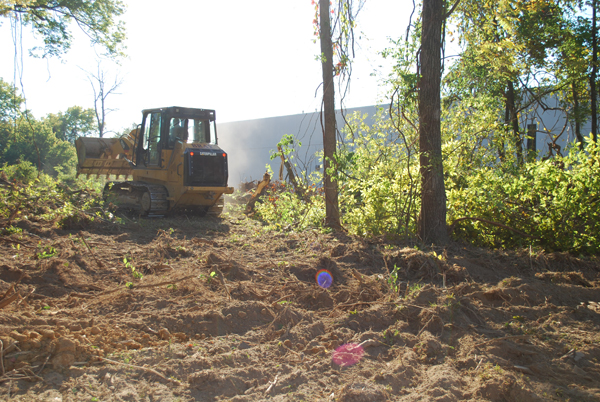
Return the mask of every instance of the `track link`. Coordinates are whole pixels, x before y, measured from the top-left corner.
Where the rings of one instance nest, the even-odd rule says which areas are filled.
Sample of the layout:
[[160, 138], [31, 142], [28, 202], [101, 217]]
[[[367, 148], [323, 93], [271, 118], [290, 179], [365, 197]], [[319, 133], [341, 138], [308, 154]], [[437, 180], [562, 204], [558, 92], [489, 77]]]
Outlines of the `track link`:
[[208, 208], [207, 213], [208, 215], [216, 217], [219, 217], [223, 211], [224, 207], [224, 203], [225, 203], [223, 194], [222, 194], [214, 205]]
[[130, 181], [126, 182], [111, 182], [106, 184], [103, 194], [104, 198], [115, 204], [118, 208], [133, 210], [144, 216], [161, 216], [167, 213], [169, 209], [168, 192], [166, 188], [162, 185], [136, 181]]

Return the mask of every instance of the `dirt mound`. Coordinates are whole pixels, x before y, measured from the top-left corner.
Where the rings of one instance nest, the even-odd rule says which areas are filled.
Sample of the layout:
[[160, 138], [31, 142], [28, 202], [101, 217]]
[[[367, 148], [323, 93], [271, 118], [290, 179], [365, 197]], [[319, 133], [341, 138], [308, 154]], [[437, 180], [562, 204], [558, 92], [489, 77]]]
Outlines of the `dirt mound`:
[[[600, 401], [600, 263], [596, 258], [582, 259], [570, 255], [482, 250], [455, 244], [448, 248], [420, 250], [414, 246], [310, 231], [284, 234], [264, 233], [259, 223], [235, 214], [220, 219], [183, 217], [156, 220], [148, 219], [117, 226], [92, 222], [66, 222], [60, 230], [36, 221], [15, 222], [23, 231], [0, 238], [0, 399], [20, 401], [81, 400], [147, 401], [152, 400], [323, 401]], [[324, 272], [331, 278], [326, 289], [317, 285], [317, 275]]]

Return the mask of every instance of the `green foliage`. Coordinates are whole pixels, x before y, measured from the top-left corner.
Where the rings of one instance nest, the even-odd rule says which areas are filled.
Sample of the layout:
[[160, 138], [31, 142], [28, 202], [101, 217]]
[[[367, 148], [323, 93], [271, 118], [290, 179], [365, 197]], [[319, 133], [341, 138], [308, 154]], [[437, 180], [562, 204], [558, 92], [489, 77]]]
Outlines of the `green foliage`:
[[0, 78], [0, 122], [7, 122], [15, 118], [19, 115], [21, 107], [25, 99], [19, 95], [15, 88], [7, 82]]
[[313, 185], [309, 186], [308, 191], [309, 203], [302, 200], [296, 195], [292, 186], [287, 183], [282, 186], [270, 186], [262, 203], [256, 205], [256, 217], [269, 223], [268, 229], [280, 230], [294, 228], [301, 230], [310, 227], [321, 227], [325, 214], [325, 209], [323, 197]]
[[66, 112], [59, 112], [55, 114], [48, 114], [45, 120], [50, 126], [57, 139], [69, 142], [74, 145], [76, 139], [81, 136], [97, 135], [98, 132], [94, 108], [83, 109], [79, 106], [68, 107]]
[[397, 126], [406, 124], [401, 135], [395, 132], [392, 121], [386, 118], [382, 109], [376, 117], [373, 126], [367, 126], [364, 122], [365, 116], [355, 115], [349, 117], [349, 126], [344, 130], [347, 134], [345, 143], [339, 152], [337, 157], [339, 172], [337, 178], [340, 189], [340, 203], [343, 213], [342, 222], [350, 232], [364, 236], [391, 233], [409, 235], [415, 232], [416, 228], [418, 183], [415, 179], [418, 173], [418, 166], [410, 145], [417, 132], [410, 131], [410, 125], [400, 120], [396, 122]]
[[131, 260], [130, 262], [127, 257], [124, 257], [123, 262], [126, 268], [131, 270], [132, 275], [134, 279], [141, 279], [143, 278], [143, 274], [141, 272], [137, 271]]
[[399, 289], [397, 284], [401, 267], [400, 267], [395, 264], [393, 269], [390, 273], [390, 275], [387, 281], [391, 291], [395, 293], [397, 293]]
[[[300, 230], [310, 227], [321, 227], [325, 214], [321, 183], [321, 175], [317, 173], [310, 175], [303, 174], [296, 177], [298, 185], [302, 187], [305, 195], [304, 199], [299, 198], [291, 184], [287, 183], [272, 182], [267, 189], [262, 201], [255, 206], [256, 213], [254, 217], [269, 223], [267, 229], [280, 230], [292, 227]], [[282, 150], [283, 154], [288, 161], [292, 160], [302, 145], [293, 135], [284, 135], [278, 145]], [[278, 150], [271, 150], [271, 159], [278, 158], [282, 153]]]
[[0, 163], [9, 165], [27, 161], [36, 167], [40, 167], [42, 172], [56, 176], [62, 175], [68, 177], [73, 177], [75, 173], [76, 155], [74, 147], [66, 141], [58, 140], [47, 125], [27, 116], [23, 116], [10, 123], [0, 122], [0, 143], [3, 147], [0, 151]]
[[302, 146], [302, 143], [295, 138], [293, 134], [285, 134], [277, 145], [277, 147], [282, 149], [282, 152], [279, 152], [279, 150], [270, 150], [270, 159], [273, 160], [279, 158], [283, 155], [287, 159], [293, 159], [293, 152], [296, 150], [295, 147], [297, 144], [298, 148]]
[[45, 246], [40, 252], [36, 253], [37, 260], [38, 259], [43, 259], [50, 258], [58, 254], [57, 250], [54, 247], [50, 246]]
[[13, 234], [20, 234], [22, 233], [22, 229], [11, 225], [12, 226], [5, 227], [4, 229], [0, 229], [0, 235], [9, 236]]
[[13, 165], [4, 164], [1, 170], [6, 176], [14, 181], [16, 181], [27, 184], [32, 182], [36, 179], [38, 175], [38, 171], [32, 163], [28, 161], [17, 161], [19, 162]]
[[[454, 29], [448, 33], [453, 42], [456, 38], [461, 49], [460, 57], [451, 62], [448, 74], [444, 78], [444, 95], [447, 111], [457, 107], [459, 113], [451, 113], [450, 118], [455, 121], [457, 129], [449, 132], [454, 136], [467, 132], [487, 138], [489, 148], [495, 150], [500, 159], [516, 157], [519, 164], [523, 162], [521, 147], [524, 137], [525, 128], [528, 123], [536, 123], [544, 127], [538, 112], [540, 108], [546, 109], [550, 96], [558, 101], [564, 117], [577, 125], [574, 131], [578, 141], [584, 143], [579, 125], [589, 119], [589, 74], [591, 62], [591, 51], [589, 9], [585, 2], [570, 0], [561, 1], [549, 0], [494, 0], [483, 2], [476, 0], [463, 0], [453, 15]], [[557, 132], [544, 134], [551, 139], [561, 135]]]
[[[357, 114], [348, 117], [349, 125], [345, 128], [346, 142], [338, 151], [336, 158], [338, 168], [337, 172], [332, 172], [340, 190], [339, 197], [343, 224], [350, 232], [364, 236], [388, 233], [398, 233], [407, 234], [414, 233], [416, 227], [418, 183], [414, 180], [417, 176], [418, 168], [414, 163], [415, 153], [407, 153], [405, 146], [407, 140], [406, 135], [393, 134], [392, 121], [385, 119], [383, 109], [376, 117], [376, 123], [370, 127], [364, 123], [365, 116]], [[304, 178], [309, 183], [306, 189], [308, 203], [296, 196], [291, 185], [271, 186], [261, 204], [256, 205], [257, 217], [269, 223], [271, 229], [280, 229], [292, 227], [300, 230], [310, 227], [322, 227], [325, 214], [325, 208], [321, 185], [322, 176], [319, 172]], [[293, 151], [288, 148], [284, 151], [287, 155]], [[292, 143], [287, 141], [285, 146], [289, 147]]]
[[[77, 180], [67, 184], [46, 174], [33, 174], [29, 163], [22, 162], [19, 166], [3, 166], [0, 170], [0, 177], [4, 183], [0, 188], [0, 221], [2, 225], [8, 228], [12, 227], [12, 222], [24, 219], [29, 220], [54, 223], [59, 227], [66, 227], [79, 226], [91, 223], [96, 217], [101, 218], [105, 216], [102, 208], [103, 202], [100, 189], [102, 184], [91, 181]], [[24, 169], [30, 173], [23, 173]]]
[[416, 297], [421, 291], [423, 287], [423, 285], [419, 283], [416, 283], [409, 287], [409, 295]]
[[36, 167], [42, 172], [61, 178], [74, 178], [76, 161], [76, 155], [74, 147], [68, 142], [57, 138], [47, 122], [37, 120], [27, 111], [23, 109], [24, 99], [18, 95], [15, 89], [0, 78], [0, 128], [0, 165], [20, 165], [24, 170], [26, 165], [21, 165], [22, 162], [27, 162]]
[[527, 164], [522, 168], [511, 168], [499, 169], [483, 168], [465, 176], [463, 185], [448, 189], [449, 220], [465, 217], [476, 217], [499, 223], [534, 237], [529, 238], [503, 227], [493, 226], [482, 221], [468, 220], [456, 222], [455, 235], [481, 245], [493, 247], [519, 247], [534, 245], [542, 247], [549, 251], [568, 251], [586, 253], [600, 253], [600, 196], [600, 180], [596, 172], [600, 163], [600, 149], [589, 137], [585, 152], [573, 147], [567, 156]]
[[[487, 120], [480, 114], [473, 124], [480, 129], [473, 129], [465, 122], [462, 137], [446, 140], [444, 147], [449, 223], [456, 219], [469, 218], [455, 223], [454, 236], [483, 246], [494, 247], [522, 247], [532, 245], [551, 251], [556, 250], [590, 253], [600, 252], [600, 196], [600, 180], [594, 173], [600, 165], [600, 149], [589, 138], [584, 152], [573, 146], [567, 156], [531, 162], [518, 167], [513, 157], [500, 164], [493, 149], [486, 145], [484, 131], [494, 134], [494, 123], [491, 117]], [[404, 140], [394, 137], [390, 121], [379, 117], [371, 128], [365, 125], [361, 116], [352, 116], [346, 143], [338, 153], [339, 172], [336, 178], [340, 185], [340, 202], [344, 227], [352, 233], [364, 236], [394, 233], [411, 236], [416, 228], [419, 200], [417, 163], [414, 154], [409, 159]], [[267, 228], [279, 230], [293, 228], [321, 227], [324, 216], [323, 196], [309, 187], [310, 202], [299, 199], [288, 184], [279, 186], [271, 186], [262, 203], [257, 206], [257, 216], [268, 223]], [[394, 289], [398, 272], [395, 268], [389, 279], [390, 288]], [[311, 181], [317, 186], [320, 177], [313, 175]], [[446, 128], [458, 123], [449, 121]], [[492, 225], [485, 220], [499, 224]]]
[[[584, 3], [572, 1], [519, 1], [495, 0], [488, 2], [464, 0], [455, 11], [450, 40], [459, 39], [459, 58], [449, 60], [444, 78], [442, 120], [443, 154], [449, 224], [456, 220], [453, 233], [456, 237], [487, 247], [521, 247], [533, 245], [544, 249], [591, 253], [600, 252], [599, 179], [593, 174], [600, 164], [598, 147], [589, 140], [585, 141], [585, 152], [570, 144], [565, 157], [546, 155], [543, 161], [523, 157], [524, 126], [533, 120], [540, 124], [537, 107], [551, 96], [556, 98], [570, 122], [583, 123], [589, 115], [590, 20]], [[363, 236], [393, 234], [415, 237], [420, 203], [420, 189], [417, 98], [419, 77], [416, 57], [419, 47], [420, 21], [417, 16], [407, 38], [396, 41], [382, 55], [395, 61], [394, 68], [386, 83], [389, 89], [389, 108], [375, 116], [373, 125], [366, 126], [363, 115], [349, 116], [349, 125], [343, 128], [345, 139], [335, 154], [337, 170], [331, 172], [338, 185], [342, 225], [351, 233]], [[256, 217], [265, 221], [270, 229], [322, 227], [324, 215], [321, 174], [300, 174], [310, 199], [300, 200], [289, 185], [272, 186], [257, 208]], [[291, 137], [283, 137], [284, 155], [293, 155], [296, 144]], [[399, 273], [395, 268], [388, 282], [393, 291]], [[559, 134], [547, 134], [549, 140], [555, 140]]]
[[43, 39], [44, 46], [31, 48], [30, 53], [36, 57], [60, 56], [68, 51], [72, 42], [72, 35], [69, 28], [73, 21], [82, 29], [93, 45], [99, 45], [105, 49], [107, 55], [112, 57], [123, 55], [125, 35], [124, 23], [117, 19], [126, 11], [123, 2], [116, 0], [63, 0], [59, 1], [47, 0], [1, 0], [0, 5], [0, 17], [11, 18], [17, 13], [25, 25], [30, 25], [35, 33]]

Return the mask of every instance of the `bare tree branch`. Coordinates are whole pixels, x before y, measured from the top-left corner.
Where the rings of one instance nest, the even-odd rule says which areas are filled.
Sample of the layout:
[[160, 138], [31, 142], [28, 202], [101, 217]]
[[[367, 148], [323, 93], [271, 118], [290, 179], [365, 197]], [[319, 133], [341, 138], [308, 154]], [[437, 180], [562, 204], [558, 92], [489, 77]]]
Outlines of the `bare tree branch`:
[[123, 78], [116, 75], [113, 82], [109, 85], [105, 71], [102, 67], [101, 62], [97, 62], [97, 72], [93, 73], [83, 70], [86, 74], [92, 88], [94, 97], [94, 108], [98, 126], [99, 136], [101, 138], [107, 133], [106, 128], [106, 116], [111, 112], [117, 109], [110, 109], [106, 107], [107, 99], [110, 95], [119, 95], [120, 93], [116, 92], [123, 82]]

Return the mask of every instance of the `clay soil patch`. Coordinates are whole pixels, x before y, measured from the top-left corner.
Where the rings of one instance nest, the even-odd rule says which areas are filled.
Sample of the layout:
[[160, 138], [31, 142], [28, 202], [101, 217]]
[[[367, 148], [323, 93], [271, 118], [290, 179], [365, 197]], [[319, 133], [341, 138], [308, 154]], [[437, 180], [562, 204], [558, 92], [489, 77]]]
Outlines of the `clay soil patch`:
[[[182, 216], [160, 219], [129, 220], [123, 225], [89, 222], [66, 231], [36, 222], [17, 222], [24, 231], [0, 238], [0, 400], [29, 401], [428, 401], [599, 401], [600, 395], [600, 261], [559, 254], [481, 250], [456, 243], [444, 250], [419, 249], [413, 245], [310, 231], [282, 233], [265, 232], [259, 223], [234, 212], [217, 219]], [[315, 275], [327, 269], [334, 279], [328, 290], [317, 286]], [[397, 283], [388, 282], [393, 270]]]

